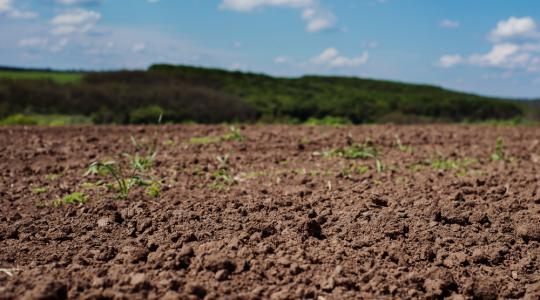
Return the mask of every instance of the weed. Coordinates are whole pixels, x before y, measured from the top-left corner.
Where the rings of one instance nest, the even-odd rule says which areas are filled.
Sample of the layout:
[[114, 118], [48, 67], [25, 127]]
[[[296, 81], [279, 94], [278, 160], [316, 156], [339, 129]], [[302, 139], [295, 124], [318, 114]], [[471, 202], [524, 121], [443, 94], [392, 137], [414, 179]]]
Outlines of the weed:
[[431, 162], [431, 167], [436, 170], [448, 171], [452, 171], [452, 170], [456, 171], [456, 176], [463, 176], [467, 174], [469, 170], [471, 165], [475, 164], [477, 161], [476, 159], [468, 158], [459, 159], [455, 160], [451, 159], [447, 159], [443, 157], [439, 154], [436, 159]]
[[46, 180], [50, 181], [54, 181], [60, 178], [61, 174], [50, 173], [52, 174], [47, 174], [45, 177]]
[[494, 151], [491, 156], [491, 159], [494, 161], [501, 161], [506, 160], [509, 158], [506, 153], [505, 148], [504, 140], [500, 137], [499, 136], [496, 140], [495, 150]]
[[315, 152], [316, 155], [321, 155], [324, 157], [331, 157], [335, 156], [340, 157], [347, 159], [360, 159], [364, 160], [369, 159], [373, 159], [375, 162], [375, 170], [379, 173], [384, 171], [384, 166], [382, 162], [379, 158], [379, 152], [377, 148], [369, 138], [364, 143], [360, 144], [356, 143], [352, 143], [348, 146], [344, 148], [340, 148], [330, 151], [324, 151], [320, 154]]
[[398, 135], [395, 135], [395, 142], [396, 146], [399, 150], [403, 152], [412, 153], [414, 149], [410, 146], [406, 145], [403, 145]]
[[32, 193], [36, 195], [38, 195], [48, 192], [48, 188], [44, 187], [39, 187], [32, 189]]
[[80, 192], [75, 192], [65, 196], [62, 198], [55, 199], [52, 203], [53, 208], [54, 207], [59, 207], [65, 205], [81, 205], [85, 203], [87, 198], [86, 195]]
[[229, 128], [229, 132], [221, 137], [221, 140], [226, 141], [243, 141], [247, 138], [242, 134], [241, 135], [240, 129], [234, 126], [230, 126]]
[[116, 191], [118, 198], [123, 199], [127, 199], [130, 189], [137, 185], [141, 186], [148, 185], [147, 181], [143, 180], [137, 173], [137, 167], [136, 169], [132, 163], [132, 170], [128, 173], [122, 165], [112, 161], [106, 162], [95, 162], [90, 165], [85, 175], [95, 174], [103, 176], [110, 176], [114, 179], [114, 184], [105, 184], [108, 188]]
[[226, 155], [216, 157], [218, 164], [217, 170], [212, 174], [213, 181], [210, 185], [210, 187], [216, 189], [221, 190], [229, 186], [233, 185], [236, 181], [231, 173], [231, 169], [229, 163], [229, 157], [230, 156]]
[[147, 196], [148, 195], [152, 197], [157, 198], [161, 195], [161, 183], [156, 181], [153, 181], [146, 189]]
[[205, 137], [194, 137], [190, 138], [189, 143], [192, 144], [207, 144], [219, 142], [221, 139], [220, 137], [216, 137], [209, 136]]
[[418, 172], [422, 170], [426, 167], [426, 165], [422, 163], [417, 163], [409, 165], [406, 168], [411, 171], [414, 172]]
[[380, 160], [378, 159], [375, 160], [375, 165], [377, 173], [380, 173], [384, 171], [384, 166]]
[[243, 141], [247, 138], [241, 133], [240, 129], [234, 126], [230, 126], [229, 129], [228, 133], [225, 134], [221, 136], [214, 136], [196, 137], [190, 138], [189, 143], [192, 144], [204, 144], [217, 143], [223, 141]]
[[124, 199], [128, 198], [130, 190], [136, 186], [144, 186], [146, 187], [154, 185], [151, 189], [151, 194], [158, 195], [160, 189], [156, 187], [154, 181], [144, 179], [151, 170], [154, 165], [156, 154], [157, 138], [151, 143], [147, 145], [140, 144], [132, 135], [130, 140], [135, 148], [135, 154], [123, 153], [122, 157], [128, 160], [116, 161], [108, 161], [104, 162], [98, 161], [91, 163], [84, 176], [92, 175], [109, 176], [113, 179], [113, 182], [104, 184], [108, 189], [116, 191], [118, 199]]
[[376, 158], [378, 155], [378, 151], [373, 145], [369, 141], [362, 144], [355, 143], [351, 145], [344, 148], [335, 149], [332, 154], [336, 156], [341, 157], [348, 159], [363, 159]]
[[153, 166], [156, 154], [156, 140], [151, 144], [147, 148], [137, 142], [137, 140], [131, 135], [131, 141], [135, 147], [136, 151], [134, 155], [128, 154], [124, 154], [130, 161], [133, 169], [139, 171], [147, 171]]
[[172, 139], [168, 139], [164, 141], [163, 144], [165, 146], [172, 146], [176, 145], [176, 142]]

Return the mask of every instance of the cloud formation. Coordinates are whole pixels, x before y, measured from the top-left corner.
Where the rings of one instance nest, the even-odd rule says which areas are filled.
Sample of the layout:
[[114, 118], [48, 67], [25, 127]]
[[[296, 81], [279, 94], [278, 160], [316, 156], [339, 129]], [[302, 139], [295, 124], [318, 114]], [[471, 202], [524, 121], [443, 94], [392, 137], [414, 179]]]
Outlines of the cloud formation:
[[439, 26], [443, 28], [454, 29], [452, 28], [457, 28], [461, 25], [460, 24], [458, 21], [447, 19], [445, 19], [439, 22]]
[[519, 18], [515, 17], [511, 17], [507, 20], [503, 20], [499, 22], [496, 27], [490, 34], [491, 39], [496, 42], [499, 41], [518, 38], [539, 38], [540, 36], [536, 29], [536, 24], [535, 20], [530, 17], [525, 17]]
[[79, 9], [75, 9], [55, 16], [50, 22], [53, 26], [52, 33], [56, 35], [67, 35], [77, 33], [85, 33], [89, 31], [94, 28], [96, 24], [101, 18], [101, 14], [97, 12], [88, 10]]
[[518, 69], [528, 72], [540, 72], [540, 35], [537, 30], [535, 20], [530, 17], [511, 17], [506, 20], [501, 20], [489, 34], [489, 39], [492, 43], [491, 51], [484, 53], [477, 53], [464, 57], [460, 54], [446, 55], [441, 56], [437, 64], [441, 68], [449, 68], [460, 65], [467, 65], [471, 66], [496, 68], [509, 70]]
[[31, 19], [36, 18], [40, 15], [37, 13], [32, 11], [20, 10], [14, 7], [13, 5], [13, 1], [11, 0], [0, 0], [0, 18], [3, 16], [13, 19]]
[[342, 56], [336, 48], [331, 47], [326, 49], [319, 55], [311, 59], [311, 62], [316, 65], [331, 67], [357, 67], [362, 65], [366, 63], [369, 59], [369, 53], [366, 51], [360, 55], [356, 57], [350, 57]]
[[306, 30], [309, 32], [317, 32], [329, 29], [334, 28], [337, 19], [332, 12], [322, 7], [317, 0], [223, 0], [219, 7], [222, 9], [240, 12], [248, 12], [266, 7], [283, 7], [301, 10], [302, 19], [306, 22]]

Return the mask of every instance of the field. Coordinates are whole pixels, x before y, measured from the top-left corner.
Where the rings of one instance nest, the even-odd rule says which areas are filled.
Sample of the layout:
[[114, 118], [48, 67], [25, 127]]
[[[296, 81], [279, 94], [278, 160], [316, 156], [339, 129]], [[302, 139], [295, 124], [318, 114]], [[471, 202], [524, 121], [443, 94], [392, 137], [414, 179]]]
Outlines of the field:
[[18, 71], [4, 70], [0, 70], [0, 78], [12, 79], [21, 80], [37, 80], [48, 79], [60, 84], [72, 82], [78, 82], [83, 78], [83, 74], [79, 73], [69, 72], [57, 72], [35, 71]]
[[320, 126], [250, 125], [237, 128], [220, 125], [165, 125], [161, 126], [22, 127], [0, 128], [0, 299], [53, 299], [72, 298], [95, 299], [268, 299], [386, 299], [405, 298], [428, 299], [540, 299], [540, 127], [444, 125], [416, 126]]

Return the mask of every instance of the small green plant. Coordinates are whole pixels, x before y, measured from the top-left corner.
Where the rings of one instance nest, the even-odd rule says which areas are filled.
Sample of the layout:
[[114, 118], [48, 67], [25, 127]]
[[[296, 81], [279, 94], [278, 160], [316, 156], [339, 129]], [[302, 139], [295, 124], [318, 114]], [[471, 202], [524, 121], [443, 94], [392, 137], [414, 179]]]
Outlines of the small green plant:
[[491, 156], [491, 159], [494, 161], [500, 161], [507, 160], [508, 158], [507, 153], [506, 155], [504, 141], [501, 137], [497, 137], [496, 142], [495, 149]]
[[113, 161], [106, 162], [95, 162], [90, 165], [84, 176], [95, 174], [103, 176], [111, 176], [114, 180], [114, 184], [106, 184], [107, 187], [116, 191], [118, 198], [122, 199], [126, 199], [128, 197], [130, 189], [136, 185], [145, 185], [145, 181], [140, 178], [136, 173], [137, 169], [133, 168], [129, 174], [127, 172], [121, 165]]
[[340, 148], [333, 151], [333, 155], [349, 159], [363, 159], [376, 158], [378, 155], [378, 151], [373, 145], [370, 141], [368, 141], [362, 144], [353, 144], [348, 146], [344, 148]]
[[331, 157], [335, 156], [340, 157], [347, 159], [360, 159], [364, 160], [369, 159], [373, 159], [375, 162], [375, 170], [379, 173], [384, 171], [384, 166], [382, 162], [379, 158], [379, 151], [372, 141], [368, 138], [363, 144], [356, 143], [352, 143], [346, 147], [337, 149], [330, 151], [323, 151], [321, 155], [324, 157]]
[[231, 169], [229, 163], [229, 158], [227, 154], [222, 156], [218, 156], [216, 159], [218, 163], [218, 167], [216, 171], [212, 175], [213, 181], [209, 187], [220, 190], [232, 185], [236, 182], [232, 174]]
[[413, 152], [413, 148], [412, 147], [407, 145], [403, 145], [403, 144], [399, 136], [397, 135], [395, 135], [395, 142], [396, 146], [399, 150], [403, 152], [411, 153]]
[[44, 193], [48, 192], [48, 188], [46, 187], [37, 187], [32, 189], [32, 193], [36, 195], [44, 194]]
[[153, 165], [155, 160], [156, 152], [156, 140], [151, 144], [147, 147], [145, 147], [139, 143], [132, 135], [131, 140], [136, 150], [135, 154], [133, 155], [127, 153], [123, 154], [130, 160], [131, 166], [134, 170], [141, 171], [146, 171], [150, 169]]
[[226, 141], [243, 141], [247, 138], [242, 134], [241, 135], [240, 129], [234, 126], [230, 126], [229, 128], [229, 132], [221, 137], [221, 140]]
[[431, 167], [436, 170], [443, 171], [455, 171], [457, 176], [464, 176], [469, 172], [470, 168], [473, 164], [477, 163], [477, 160], [472, 158], [452, 159], [444, 158], [440, 153], [436, 158], [431, 161]]
[[149, 174], [154, 165], [156, 154], [157, 138], [151, 143], [147, 145], [140, 144], [132, 135], [130, 140], [135, 148], [134, 154], [124, 153], [120, 156], [125, 159], [118, 161], [106, 161], [104, 162], [98, 161], [91, 163], [84, 176], [92, 175], [109, 176], [113, 179], [113, 182], [104, 184], [108, 189], [116, 191], [118, 199], [124, 199], [128, 198], [130, 190], [136, 186], [142, 186], [147, 187], [147, 193], [159, 196], [160, 187], [154, 181], [145, 179], [149, 177]]
[[190, 138], [189, 143], [192, 144], [206, 144], [217, 143], [223, 141], [243, 141], [247, 138], [241, 133], [240, 129], [234, 126], [230, 126], [229, 129], [228, 133], [225, 134], [221, 136], [214, 136], [194, 137]]
[[45, 179], [48, 181], [54, 181], [60, 178], [61, 176], [61, 174], [50, 173], [45, 176]]
[[53, 201], [52, 204], [53, 207], [59, 207], [65, 205], [81, 205], [85, 203], [87, 198], [86, 195], [80, 192], [74, 192], [72, 193], [67, 195], [61, 198], [58, 198]]
[[146, 194], [154, 198], [158, 198], [161, 194], [161, 183], [157, 182], [158, 181], [154, 181], [150, 183], [146, 189]]

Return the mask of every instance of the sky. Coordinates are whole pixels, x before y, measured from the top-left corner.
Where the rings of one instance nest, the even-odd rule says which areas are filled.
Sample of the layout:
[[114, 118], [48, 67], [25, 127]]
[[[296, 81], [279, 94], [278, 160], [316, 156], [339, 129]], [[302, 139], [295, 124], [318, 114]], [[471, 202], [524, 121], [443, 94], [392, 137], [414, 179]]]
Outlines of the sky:
[[308, 74], [353, 76], [427, 84], [486, 95], [520, 98], [540, 98], [540, 0], [242, 0], [0, 0], [0, 65], [62, 69], [106, 70], [145, 68], [154, 63], [166, 63], [213, 67], [291, 77]]

